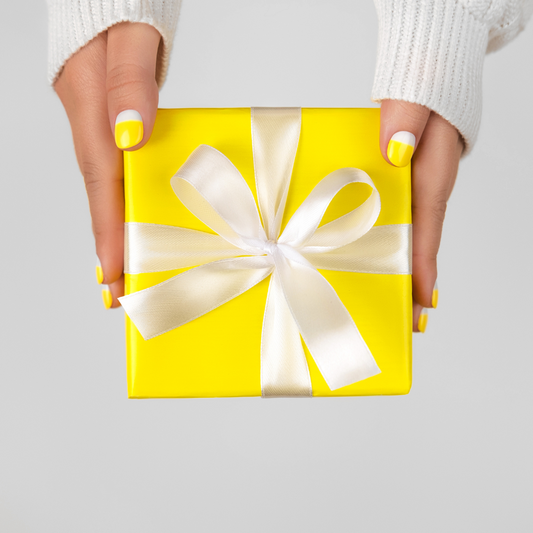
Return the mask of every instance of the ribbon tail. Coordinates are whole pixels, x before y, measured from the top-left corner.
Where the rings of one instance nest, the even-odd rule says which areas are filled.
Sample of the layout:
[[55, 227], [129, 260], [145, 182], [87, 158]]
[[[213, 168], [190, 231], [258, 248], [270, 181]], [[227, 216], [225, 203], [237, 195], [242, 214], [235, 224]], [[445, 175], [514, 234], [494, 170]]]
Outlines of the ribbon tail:
[[277, 254], [276, 259], [276, 270], [279, 274], [281, 285], [291, 312], [302, 336], [313, 358], [330, 389], [335, 390], [368, 378], [381, 372], [353, 320], [334, 290], [324, 277], [315, 269], [287, 259]]
[[261, 385], [263, 397], [312, 396], [312, 389], [309, 371], [298, 328], [287, 304], [278, 275], [275, 270], [270, 281], [263, 324], [261, 350]]
[[245, 292], [264, 279], [272, 272], [273, 266], [267, 257], [263, 256], [230, 259], [214, 262], [194, 268], [149, 288], [119, 298], [120, 303], [145, 340], [165, 333], [197, 318], [220, 306]]

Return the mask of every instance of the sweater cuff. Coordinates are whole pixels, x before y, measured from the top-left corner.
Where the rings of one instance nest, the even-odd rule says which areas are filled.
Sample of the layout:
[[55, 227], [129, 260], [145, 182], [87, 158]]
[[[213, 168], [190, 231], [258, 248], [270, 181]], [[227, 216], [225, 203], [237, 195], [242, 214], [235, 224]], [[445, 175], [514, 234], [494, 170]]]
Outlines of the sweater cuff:
[[482, 68], [488, 41], [488, 28], [483, 22], [476, 20], [460, 2], [444, 0], [375, 0], [379, 21], [378, 53], [372, 100], [379, 103], [384, 99], [401, 100], [426, 106], [450, 122], [460, 132], [465, 142], [465, 155], [472, 149], [478, 133], [481, 115]]
[[156, 75], [156, 80], [160, 88], [165, 80], [177, 22], [181, 0], [168, 0], [164, 1], [150, 0], [64, 0], [49, 0], [49, 47], [48, 78], [50, 83], [54, 84], [68, 59], [99, 34], [115, 24], [125, 21], [150, 24], [158, 30], [162, 37], [162, 43], [158, 52]]

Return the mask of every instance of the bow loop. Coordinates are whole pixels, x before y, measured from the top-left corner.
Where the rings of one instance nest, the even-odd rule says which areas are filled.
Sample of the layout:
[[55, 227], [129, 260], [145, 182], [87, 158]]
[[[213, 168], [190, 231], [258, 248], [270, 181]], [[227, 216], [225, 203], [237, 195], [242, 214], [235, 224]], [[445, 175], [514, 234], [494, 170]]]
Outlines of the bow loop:
[[200, 145], [190, 155], [171, 180], [171, 186], [178, 197], [182, 202], [192, 213], [209, 227], [233, 245], [248, 251], [246, 244], [246, 238], [265, 240], [266, 238], [252, 193], [241, 174], [229, 159], [213, 147], [205, 145]]
[[[381, 207], [379, 193], [369, 176], [363, 170], [352, 168], [343, 168], [334, 171], [328, 175], [315, 187], [290, 219], [280, 239], [282, 243], [317, 253], [332, 250], [350, 243], [358, 239], [370, 230], [377, 220]], [[370, 186], [372, 190], [371, 194], [362, 205], [343, 216], [319, 228], [320, 223], [328, 207], [333, 199], [343, 188], [352, 183], [360, 183]]]

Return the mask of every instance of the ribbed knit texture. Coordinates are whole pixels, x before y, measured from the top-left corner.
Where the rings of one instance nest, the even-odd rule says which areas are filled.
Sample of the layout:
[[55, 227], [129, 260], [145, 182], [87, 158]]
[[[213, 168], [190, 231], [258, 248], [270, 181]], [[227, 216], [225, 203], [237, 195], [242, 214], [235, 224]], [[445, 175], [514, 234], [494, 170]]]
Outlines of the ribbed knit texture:
[[533, 0], [375, 0], [379, 22], [378, 55], [372, 97], [374, 101], [379, 102], [384, 99], [395, 99], [424, 105], [442, 116], [458, 129], [465, 141], [465, 153], [469, 152], [474, 144], [480, 127], [482, 75], [484, 57], [487, 51], [495, 50], [514, 38], [524, 27], [533, 9]]
[[82, 47], [99, 34], [115, 24], [125, 21], [144, 23], [154, 26], [162, 35], [163, 43], [159, 51], [156, 73], [157, 82], [160, 87], [166, 76], [181, 0], [48, 0], [49, 14], [49, 66], [48, 73], [50, 83], [54, 83], [67, 60]]

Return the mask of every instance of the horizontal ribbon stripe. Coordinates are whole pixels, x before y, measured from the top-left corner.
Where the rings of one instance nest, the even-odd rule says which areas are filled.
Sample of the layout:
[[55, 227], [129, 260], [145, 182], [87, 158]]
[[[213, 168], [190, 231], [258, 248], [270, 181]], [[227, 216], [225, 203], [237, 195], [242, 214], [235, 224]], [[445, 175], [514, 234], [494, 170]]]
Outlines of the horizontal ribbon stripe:
[[[370, 177], [361, 170], [353, 168], [338, 169], [326, 176], [302, 203], [279, 236], [301, 129], [301, 110], [297, 108], [251, 108], [252, 143], [259, 212], [249, 187], [234, 165], [220, 151], [202, 144], [193, 152], [171, 180], [173, 190], [185, 206], [218, 235], [178, 227], [137, 223], [127, 223], [125, 271], [129, 273], [155, 272], [197, 266], [155, 286], [120, 298], [124, 309], [145, 339], [162, 334], [195, 319], [238, 296], [272, 274], [266, 303], [261, 342], [261, 384], [263, 396], [312, 396], [312, 386], [300, 334], [328, 385], [333, 390], [376, 375], [380, 370], [352, 318], [332, 287], [317, 269], [380, 274], [411, 274], [411, 225], [375, 226], [381, 207], [379, 193]], [[354, 182], [368, 186], [373, 190], [365, 202], [350, 212], [320, 227], [320, 223], [331, 201], [346, 186]]]
[[375, 226], [359, 239], [347, 245], [331, 250], [327, 253], [314, 252], [313, 248], [307, 247], [301, 250], [302, 255], [318, 269], [353, 272], [358, 273], [385, 274], [399, 274], [408, 275], [412, 273], [411, 258], [412, 225], [408, 224], [395, 224], [391, 225]]
[[232, 245], [226, 240], [218, 235], [211, 234], [201, 231], [172, 226], [155, 224], [130, 222], [125, 224], [125, 261], [124, 272], [128, 274], [134, 274], [165, 271], [195, 266], [224, 259], [243, 255], [243, 250]]

